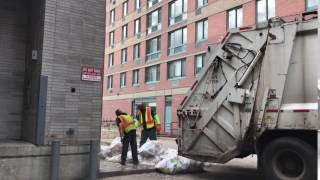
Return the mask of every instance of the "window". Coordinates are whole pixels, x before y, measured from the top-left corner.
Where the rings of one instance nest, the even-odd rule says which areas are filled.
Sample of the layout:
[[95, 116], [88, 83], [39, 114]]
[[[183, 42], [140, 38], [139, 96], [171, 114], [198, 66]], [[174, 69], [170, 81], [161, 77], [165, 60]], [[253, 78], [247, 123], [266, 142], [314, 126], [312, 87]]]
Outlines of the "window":
[[126, 86], [126, 72], [122, 72], [124, 73], [120, 73], [120, 88], [122, 88]]
[[121, 50], [121, 64], [123, 64], [127, 63], [127, 48], [125, 48]]
[[309, 10], [307, 11], [312, 10], [316, 10], [318, 6], [318, 5], [317, 1], [319, 0], [306, 0], [306, 10]]
[[141, 6], [140, 1], [141, 0], [135, 0], [135, 8], [136, 10], [140, 9]]
[[198, 75], [202, 68], [203, 68], [204, 64], [204, 62], [205, 54], [199, 54], [201, 55], [196, 55], [195, 58], [195, 75]]
[[147, 83], [149, 83], [156, 82], [160, 80], [160, 65], [153, 65], [155, 66], [146, 67], [145, 79]]
[[273, 17], [275, 17], [275, 0], [257, 0], [257, 22], [259, 23], [264, 22]]
[[113, 46], [114, 44], [114, 31], [113, 31], [109, 33], [109, 46]]
[[108, 78], [108, 82], [107, 87], [109, 90], [113, 89], [113, 75], [109, 75]]
[[170, 7], [169, 14], [169, 25], [171, 25], [182, 21], [186, 19], [187, 17], [187, 13], [186, 15], [187, 9], [187, 0], [176, 0], [171, 3], [169, 9]]
[[146, 59], [147, 61], [152, 60], [156, 60], [160, 58], [160, 36], [149, 40], [148, 39], [146, 43], [147, 47], [146, 51], [147, 55]]
[[126, 40], [128, 35], [128, 25], [127, 24], [123, 26], [122, 27], [122, 41]]
[[172, 79], [184, 77], [185, 75], [185, 68], [186, 60], [184, 59], [179, 60], [173, 61], [168, 63], [168, 79]]
[[207, 5], [208, 4], [208, 0], [197, 0], [197, 9]]
[[186, 28], [179, 29], [170, 33], [169, 36], [169, 55], [171, 55], [179, 53], [184, 52], [186, 51], [187, 37], [187, 28], [185, 27]]
[[127, 16], [128, 14], [128, 1], [125, 1], [123, 4], [123, 10], [122, 8], [123, 12], [123, 17]]
[[109, 54], [108, 65], [108, 67], [113, 67], [114, 65], [114, 53], [110, 53], [112, 54]]
[[110, 12], [110, 24], [113, 24], [115, 21], [115, 9], [112, 9]]
[[243, 24], [243, 11], [242, 7], [239, 7], [228, 11], [228, 29], [231, 29], [241, 27]]
[[196, 23], [196, 41], [197, 43], [208, 39], [208, 20], [206, 19], [201, 21], [200, 21]]
[[135, 20], [134, 24], [135, 28], [134, 26], [134, 31], [135, 35], [136, 35], [140, 34], [141, 30], [141, 22], [140, 18], [139, 18]]
[[132, 82], [133, 86], [135, 86], [139, 85], [139, 69], [135, 70], [133, 70], [133, 78]]
[[148, 8], [149, 8], [158, 3], [162, 1], [160, 0], [148, 0]]
[[161, 9], [157, 9], [159, 10], [156, 10], [148, 14], [147, 22], [148, 28], [147, 32], [148, 34], [154, 32], [159, 31], [161, 28]]
[[136, 44], [135, 43], [134, 48], [133, 57], [134, 55], [133, 59], [135, 60], [139, 60], [140, 58], [140, 44]]

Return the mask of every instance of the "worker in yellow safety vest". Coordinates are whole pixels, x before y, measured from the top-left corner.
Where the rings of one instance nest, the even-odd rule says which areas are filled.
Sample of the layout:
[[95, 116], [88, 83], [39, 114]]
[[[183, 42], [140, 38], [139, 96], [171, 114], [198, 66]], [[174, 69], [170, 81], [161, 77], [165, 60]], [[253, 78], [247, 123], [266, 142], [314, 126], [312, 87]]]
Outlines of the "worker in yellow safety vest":
[[126, 161], [129, 144], [130, 143], [132, 154], [133, 162], [134, 164], [138, 164], [139, 163], [138, 158], [137, 151], [136, 132], [135, 121], [131, 116], [126, 113], [123, 112], [119, 109], [118, 108], [115, 112], [116, 116], [117, 116], [116, 121], [117, 126], [118, 126], [122, 144], [123, 145], [122, 148], [121, 160], [120, 164], [125, 165]]
[[147, 107], [143, 104], [139, 104], [138, 107], [137, 119], [136, 123], [136, 127], [142, 126], [143, 128], [142, 132], [141, 133], [140, 147], [146, 142], [148, 138], [151, 140], [157, 140], [157, 133], [160, 133], [161, 131], [161, 125], [159, 116], [152, 110], [152, 108], [147, 106]]

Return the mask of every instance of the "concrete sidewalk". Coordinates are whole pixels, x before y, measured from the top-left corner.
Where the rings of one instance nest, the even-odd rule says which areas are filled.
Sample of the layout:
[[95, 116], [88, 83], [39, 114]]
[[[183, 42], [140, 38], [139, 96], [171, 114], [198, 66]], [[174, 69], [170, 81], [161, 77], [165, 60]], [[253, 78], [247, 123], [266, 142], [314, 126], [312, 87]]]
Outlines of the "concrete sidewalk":
[[[103, 178], [110, 177], [127, 175], [138, 174], [147, 173], [151, 173], [156, 171], [154, 166], [149, 166], [138, 164], [140, 165], [134, 165], [131, 163], [127, 161], [127, 162], [126, 166], [122, 166], [120, 163], [116, 163], [101, 159], [100, 161], [100, 165], [99, 178]], [[170, 148], [177, 149], [177, 145], [175, 139], [176, 138], [158, 137], [158, 141], [160, 141], [165, 147]], [[102, 141], [101, 139], [101, 144], [105, 144], [109, 145], [112, 141], [114, 139], [103, 139]], [[141, 139], [137, 139], [138, 143]]]
[[131, 163], [128, 163], [124, 166], [123, 166], [119, 163], [110, 162], [105, 160], [100, 160], [100, 167], [99, 178], [103, 178], [110, 177], [127, 175], [138, 174], [147, 173], [151, 173], [156, 171], [154, 166], [139, 165], [135, 165]]

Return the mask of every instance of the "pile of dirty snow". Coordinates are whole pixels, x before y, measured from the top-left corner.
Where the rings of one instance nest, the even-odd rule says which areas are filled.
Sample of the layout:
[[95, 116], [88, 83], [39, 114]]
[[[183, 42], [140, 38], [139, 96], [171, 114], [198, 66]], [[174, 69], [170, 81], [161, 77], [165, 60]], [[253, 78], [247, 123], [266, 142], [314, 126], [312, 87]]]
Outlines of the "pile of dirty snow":
[[[159, 141], [147, 141], [143, 146], [138, 149], [138, 157], [141, 165], [145, 165], [154, 166], [160, 172], [168, 174], [174, 174], [192, 172], [198, 172], [203, 170], [203, 163], [186, 158], [178, 155], [178, 153], [176, 149], [167, 148], [162, 145]], [[121, 158], [122, 144], [120, 138], [115, 138], [109, 146], [101, 146], [101, 150], [100, 154], [101, 158], [105, 159], [112, 162], [120, 162]], [[130, 150], [127, 156], [127, 161], [132, 161], [132, 155]]]

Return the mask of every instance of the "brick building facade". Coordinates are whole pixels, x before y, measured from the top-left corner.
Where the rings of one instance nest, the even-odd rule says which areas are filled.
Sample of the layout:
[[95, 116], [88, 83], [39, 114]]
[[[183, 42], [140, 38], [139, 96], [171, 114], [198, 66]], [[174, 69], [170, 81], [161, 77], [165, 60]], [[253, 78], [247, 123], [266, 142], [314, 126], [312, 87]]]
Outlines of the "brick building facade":
[[135, 115], [137, 104], [144, 102], [155, 108], [162, 121], [163, 134], [176, 134], [177, 124], [176, 110], [185, 94], [195, 80], [197, 73], [205, 63], [205, 55], [207, 45], [219, 42], [225, 35], [229, 29], [254, 25], [274, 16], [280, 16], [287, 20], [304, 11], [317, 8], [317, 0], [198, 0], [108, 0], [106, 7], [106, 43], [104, 71], [103, 106], [103, 121], [112, 121], [114, 117], [114, 111], [118, 108]]

